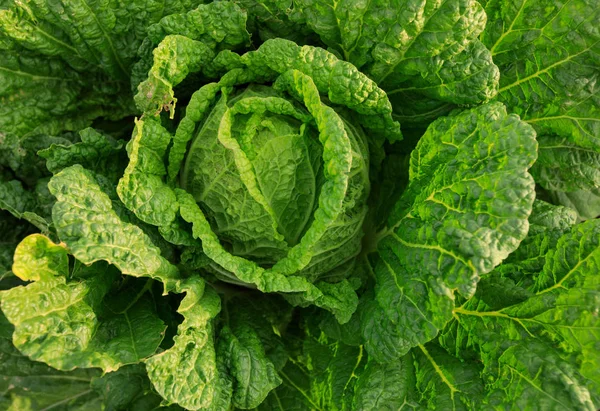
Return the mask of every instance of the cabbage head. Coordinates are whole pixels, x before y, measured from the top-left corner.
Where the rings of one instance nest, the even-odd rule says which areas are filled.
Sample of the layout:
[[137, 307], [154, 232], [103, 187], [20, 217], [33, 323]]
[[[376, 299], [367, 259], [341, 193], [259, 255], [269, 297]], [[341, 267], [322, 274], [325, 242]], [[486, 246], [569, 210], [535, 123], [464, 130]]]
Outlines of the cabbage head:
[[[360, 285], [360, 278], [350, 278], [361, 244], [370, 188], [369, 173], [369, 143], [375, 151], [383, 136], [400, 138], [399, 125], [392, 120], [389, 100], [380, 88], [351, 64], [320, 48], [303, 46], [281, 39], [267, 41], [257, 50], [241, 55], [226, 50], [215, 56], [201, 43], [182, 36], [172, 35], [166, 37], [154, 52], [154, 63], [147, 80], [140, 84], [136, 102], [145, 113], [137, 122], [133, 138], [128, 147], [130, 162], [117, 188], [121, 200], [142, 221], [156, 226], [169, 242], [187, 247], [181, 256], [185, 263], [192, 261], [222, 281], [270, 292], [284, 293], [289, 301], [302, 306], [313, 304], [331, 310], [341, 322], [348, 320], [358, 301], [354, 290]], [[175, 114], [176, 98], [174, 86], [189, 90], [197, 77], [214, 79], [191, 94], [180, 119]]]

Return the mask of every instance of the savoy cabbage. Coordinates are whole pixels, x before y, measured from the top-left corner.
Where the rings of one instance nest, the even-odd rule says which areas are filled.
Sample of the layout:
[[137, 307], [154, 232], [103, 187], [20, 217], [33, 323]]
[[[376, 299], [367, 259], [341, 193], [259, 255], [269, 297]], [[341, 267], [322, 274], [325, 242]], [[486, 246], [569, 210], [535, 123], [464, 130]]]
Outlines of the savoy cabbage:
[[0, 0], [0, 410], [146, 410], [155, 409], [224, 410], [330, 410], [467, 409], [596, 410], [600, 405], [600, 119], [600, 2], [596, 0], [371, 0], [274, 0], [172, 1]]

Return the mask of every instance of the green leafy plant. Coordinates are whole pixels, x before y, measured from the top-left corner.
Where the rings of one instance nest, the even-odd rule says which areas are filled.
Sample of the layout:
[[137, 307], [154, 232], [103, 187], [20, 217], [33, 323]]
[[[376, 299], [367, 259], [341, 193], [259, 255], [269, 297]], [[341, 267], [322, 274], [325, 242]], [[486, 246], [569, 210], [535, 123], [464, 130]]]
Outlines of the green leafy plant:
[[404, 0], [394, 2], [240, 0], [212, 2], [103, 2], [11, 0], [0, 5], [0, 171], [0, 408], [14, 410], [66, 409], [147, 410], [151, 409], [232, 410], [529, 409], [597, 409], [600, 404], [600, 190], [599, 33], [600, 5], [597, 0], [548, 1]]

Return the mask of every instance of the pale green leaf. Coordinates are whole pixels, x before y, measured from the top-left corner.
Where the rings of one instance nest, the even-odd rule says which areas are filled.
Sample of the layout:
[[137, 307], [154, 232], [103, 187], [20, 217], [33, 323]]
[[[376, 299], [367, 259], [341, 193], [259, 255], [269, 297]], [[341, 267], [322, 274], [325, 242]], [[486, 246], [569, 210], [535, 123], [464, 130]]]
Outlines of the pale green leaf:
[[26, 286], [15, 287], [0, 293], [1, 308], [8, 320], [15, 326], [13, 342], [20, 351], [34, 360], [44, 362], [53, 367], [62, 370], [70, 370], [76, 368], [98, 367], [106, 371], [117, 370], [121, 365], [137, 362], [154, 353], [163, 338], [164, 326], [161, 320], [156, 316], [152, 302], [141, 293], [119, 312], [101, 311], [103, 300], [117, 276], [115, 270], [105, 266], [85, 268], [93, 273], [88, 276], [80, 274], [81, 280], [70, 280], [67, 249], [54, 244], [46, 237], [34, 234], [26, 239], [16, 248], [14, 265], [17, 275], [24, 280], [36, 280]]
[[59, 238], [66, 243], [70, 251], [78, 260], [88, 264], [102, 259], [114, 265], [124, 274], [136, 276], [149, 276], [166, 281], [177, 276], [177, 269], [161, 256], [160, 251], [139, 227], [121, 220], [115, 211], [110, 197], [101, 189], [91, 172], [78, 165], [74, 165], [65, 169], [53, 177], [49, 184], [50, 191], [56, 196], [57, 201], [53, 209], [53, 219]]
[[197, 281], [191, 280], [175, 288], [175, 292], [187, 292], [177, 311], [184, 316], [184, 321], [178, 328], [178, 332], [174, 339], [174, 345], [169, 349], [146, 360], [148, 375], [158, 393], [169, 403], [176, 403], [188, 409], [194, 410], [205, 409], [227, 409], [231, 400], [231, 388], [228, 376], [224, 375], [223, 370], [218, 368], [214, 344], [214, 326], [211, 320], [220, 312], [220, 300], [216, 293], [210, 289], [204, 290], [204, 284], [202, 280]]

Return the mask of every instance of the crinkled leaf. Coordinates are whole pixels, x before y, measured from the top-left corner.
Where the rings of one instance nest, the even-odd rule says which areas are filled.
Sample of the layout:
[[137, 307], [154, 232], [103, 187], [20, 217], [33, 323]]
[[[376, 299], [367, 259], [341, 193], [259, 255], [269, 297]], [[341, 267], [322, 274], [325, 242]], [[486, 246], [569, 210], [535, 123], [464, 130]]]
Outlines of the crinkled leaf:
[[0, 283], [1, 285], [4, 278], [12, 277], [11, 268], [12, 270], [13, 257], [15, 249], [19, 242], [29, 234], [33, 232], [31, 225], [26, 222], [17, 219], [7, 212], [0, 210], [0, 232], [4, 234], [0, 238]]
[[567, 409], [596, 410], [587, 388], [578, 375], [576, 368], [573, 364], [560, 358], [552, 348], [534, 341], [530, 341], [511, 347], [504, 351], [498, 360], [499, 366], [499, 374], [497, 379], [490, 389], [489, 398], [490, 404], [499, 408], [510, 407], [525, 409], [534, 407], [552, 410]]
[[196, 72], [214, 58], [215, 54], [211, 48], [203, 43], [180, 35], [167, 35], [153, 51], [153, 64], [148, 74], [148, 78], [139, 84], [135, 100], [136, 104], [140, 110], [153, 114], [158, 114], [164, 109], [170, 112], [170, 116], [173, 117], [177, 99], [174, 96], [173, 88], [186, 78], [189, 72]]
[[243, 57], [253, 71], [263, 71], [267, 68], [277, 73], [282, 74], [289, 70], [298, 70], [311, 78], [319, 91], [326, 94], [332, 103], [343, 105], [358, 113], [361, 124], [366, 128], [383, 135], [391, 141], [401, 139], [398, 123], [392, 120], [391, 114], [392, 108], [386, 94], [377, 84], [351, 64], [338, 58], [333, 54], [317, 47], [305, 46], [301, 47], [290, 41], [282, 39], [267, 40], [256, 52], [249, 52]]
[[[560, 206], [555, 206], [537, 199], [533, 206], [532, 213], [529, 218], [530, 225], [528, 234], [517, 250], [510, 255], [499, 268], [509, 264], [514, 264], [520, 272], [525, 273], [534, 274], [540, 271], [545, 262], [545, 257], [548, 251], [556, 246], [559, 238], [568, 231], [577, 221], [577, 213], [573, 210], [569, 208]], [[529, 276], [527, 280], [532, 280], [533, 276]], [[525, 279], [518, 278], [519, 282]], [[487, 295], [493, 295], [492, 292]]]
[[220, 300], [215, 292], [208, 288], [204, 290], [203, 280], [197, 279], [182, 283], [175, 288], [175, 292], [187, 292], [177, 311], [184, 316], [184, 321], [178, 328], [178, 332], [174, 339], [174, 345], [169, 349], [146, 360], [148, 375], [158, 393], [169, 403], [176, 403], [190, 410], [207, 409], [227, 409], [231, 400], [231, 382], [223, 369], [219, 369], [214, 344], [214, 326], [211, 321], [220, 311]]
[[195, 9], [185, 13], [173, 14], [164, 17], [157, 23], [148, 28], [148, 36], [156, 46], [168, 35], [178, 34], [194, 40], [200, 41], [214, 50], [231, 49], [245, 45], [250, 41], [245, 28], [246, 20], [246, 14], [236, 4], [227, 2], [216, 2], [208, 4], [202, 4]]
[[[0, 109], [0, 130], [17, 134], [21, 136], [42, 133], [56, 134], [66, 130], [78, 130], [90, 125], [93, 119], [102, 116], [113, 118], [121, 118], [133, 112], [133, 107], [126, 95], [121, 94], [123, 86], [112, 85], [97, 89], [87, 84], [82, 75], [69, 67], [62, 60], [35, 55], [25, 51], [2, 50], [3, 59], [0, 63], [0, 101], [2, 105]], [[91, 82], [108, 83], [107, 79], [101, 74], [93, 73], [87, 77]]]
[[162, 409], [161, 405], [162, 399], [152, 388], [147, 376], [145, 368], [141, 365], [129, 365], [121, 368], [117, 371], [105, 374], [103, 376], [92, 379], [90, 386], [101, 402], [104, 410], [119, 410], [123, 409], [134, 410], [147, 410]]
[[283, 38], [294, 41], [298, 44], [315, 44], [315, 36], [308, 27], [304, 24], [293, 21], [289, 15], [292, 4], [292, 0], [236, 0], [236, 3], [243, 9], [248, 11], [248, 30], [255, 35], [262, 41], [274, 38]]
[[549, 192], [550, 197], [559, 204], [574, 208], [578, 213], [581, 220], [596, 218], [600, 213], [600, 200], [598, 196], [600, 189], [600, 150], [575, 144], [570, 136], [563, 137], [544, 135], [538, 139], [540, 145], [538, 159], [531, 171], [536, 182]]
[[[102, 310], [102, 302], [116, 276], [116, 271], [106, 266], [97, 273], [80, 281], [69, 281], [68, 257], [66, 248], [54, 244], [45, 236], [35, 234], [28, 237], [17, 247], [13, 268], [17, 276], [24, 280], [35, 280], [27, 286], [16, 287], [2, 292], [0, 296], [2, 310], [8, 319], [15, 327], [13, 342], [22, 353], [37, 361], [42, 361], [55, 368], [66, 371], [75, 368], [99, 367], [106, 371], [117, 370], [122, 364], [135, 363], [154, 353], [163, 337], [164, 325], [154, 312], [153, 302], [142, 294], [132, 299], [121, 294], [120, 299], [128, 298], [128, 305], [117, 312]], [[89, 270], [100, 270], [91, 266]]]
[[434, 343], [430, 343], [425, 346], [420, 346], [412, 350], [412, 356], [415, 362], [416, 387], [424, 399], [424, 403], [430, 409], [472, 410], [480, 408], [484, 398], [484, 383], [479, 377], [481, 370], [481, 365], [473, 361], [462, 361], [450, 355]]
[[395, 105], [402, 107], [406, 96], [414, 93], [457, 104], [473, 104], [490, 99], [496, 94], [498, 81], [498, 69], [493, 63], [489, 51], [476, 39], [485, 26], [485, 12], [476, 0], [422, 1], [404, 0], [396, 2], [382, 1], [365, 2], [360, 4], [351, 1], [311, 0], [295, 0], [291, 18], [306, 24], [320, 36], [321, 40], [376, 81], [378, 85], [391, 95], [400, 94]]
[[575, 0], [564, 2], [549, 0], [524, 0], [514, 1], [495, 0], [487, 2], [486, 8], [488, 23], [481, 39], [491, 51], [494, 61], [500, 69], [501, 74], [498, 100], [507, 105], [509, 111], [519, 115], [536, 129], [540, 135], [552, 134], [568, 139], [570, 144], [600, 151], [600, 95], [598, 90], [600, 35], [597, 29], [597, 22], [600, 17], [600, 9], [597, 0]]
[[224, 365], [232, 377], [233, 403], [238, 409], [254, 409], [262, 403], [270, 392], [281, 384], [282, 380], [277, 371], [284, 366], [288, 359], [285, 346], [280, 336], [284, 331], [292, 315], [291, 307], [278, 296], [269, 297], [262, 294], [241, 293], [236, 296], [234, 291], [225, 289], [225, 295], [234, 294], [224, 300], [226, 314], [223, 319], [225, 323], [220, 332], [218, 355], [224, 356]]
[[0, 165], [10, 169], [13, 175], [28, 186], [35, 186], [41, 178], [50, 175], [47, 169], [44, 160], [36, 154], [38, 151], [46, 149], [54, 144], [66, 145], [70, 145], [73, 141], [71, 134], [66, 134], [61, 137], [55, 137], [44, 134], [37, 134], [21, 137], [13, 133], [0, 132]]
[[548, 193], [553, 202], [572, 208], [577, 212], [578, 218], [580, 220], [585, 220], [594, 219], [600, 216], [600, 188], [589, 188], [570, 192], [554, 191]]
[[196, 9], [182, 13], [174, 13], [166, 16], [148, 28], [148, 35], [139, 50], [140, 61], [135, 64], [132, 71], [132, 86], [136, 87], [141, 82], [146, 79], [153, 63], [152, 50], [168, 35], [181, 35], [203, 43], [211, 49], [217, 51], [225, 49], [235, 49], [245, 45], [249, 42], [249, 35], [246, 29], [246, 13], [233, 3], [227, 2], [215, 2], [199, 5]]
[[125, 3], [103, 1], [99, 2], [83, 2], [74, 0], [52, 1], [39, 0], [27, 2], [9, 1], [0, 11], [0, 47], [3, 57], [0, 67], [0, 100], [2, 104], [0, 111], [0, 129], [23, 135], [34, 132], [58, 133], [64, 130], [79, 130], [90, 125], [92, 120], [101, 117], [116, 119], [132, 114], [135, 110], [131, 99], [129, 81], [132, 65], [137, 59], [137, 51], [147, 34], [148, 26], [159, 21], [165, 15], [187, 11], [198, 5], [196, 0], [162, 2], [154, 0], [136, 0]]
[[[391, 140], [401, 138], [399, 124], [393, 121], [391, 117], [392, 107], [385, 93], [375, 83], [349, 63], [341, 60], [325, 50], [309, 46], [300, 47], [292, 42], [281, 39], [273, 39], [266, 42], [256, 51], [247, 53], [242, 59], [242, 63], [248, 67], [252, 78], [258, 76], [274, 80], [277, 73], [282, 74], [291, 69], [297, 69], [312, 77], [320, 92], [327, 93], [330, 100], [334, 103], [346, 106], [359, 113], [362, 126], [384, 135]], [[168, 35], [154, 51], [154, 63], [147, 80], [140, 84], [136, 98], [136, 103], [144, 112], [158, 113], [164, 108], [171, 112], [172, 117], [176, 100], [172, 88], [183, 80], [188, 73], [200, 71], [205, 66], [212, 69], [208, 64], [214, 57], [212, 50], [204, 44], [179, 35]], [[236, 84], [223, 84], [228, 86]]]
[[[183, 190], [176, 190], [182, 218], [193, 225], [193, 236], [202, 240], [203, 250], [208, 257], [229, 272], [234, 273], [238, 279], [245, 283], [254, 284], [264, 292], [302, 293], [302, 297], [297, 303], [310, 302], [323, 308], [331, 310], [336, 316], [340, 322], [346, 322], [354, 312], [357, 302], [357, 297], [349, 283], [345, 280], [336, 284], [331, 284], [323, 291], [302, 277], [292, 275], [286, 276], [275, 270], [266, 270], [249, 260], [229, 254], [220, 243], [205, 217], [192, 196]], [[330, 296], [326, 291], [333, 291]]]
[[367, 305], [361, 316], [363, 333], [369, 353], [379, 361], [390, 360], [406, 353], [410, 348], [432, 339], [451, 318], [456, 291], [465, 298], [473, 295], [479, 276], [490, 271], [512, 252], [526, 235], [534, 194], [533, 180], [527, 172], [536, 157], [535, 132], [515, 116], [509, 115], [500, 103], [486, 105], [438, 120], [431, 125], [411, 155], [410, 182], [388, 220], [388, 227], [381, 233], [378, 248], [379, 257], [374, 271], [377, 279], [375, 300]]
[[401, 123], [405, 139], [407, 131], [410, 133], [411, 128], [419, 130], [425, 129], [434, 121], [439, 117], [447, 115], [456, 108], [456, 105], [409, 92], [400, 92], [389, 95], [389, 97], [394, 109], [393, 118]]
[[6, 210], [15, 217], [27, 221], [38, 228], [41, 232], [48, 233], [50, 230], [50, 223], [45, 217], [39, 214], [45, 214], [45, 210], [41, 207], [37, 193], [25, 190], [20, 181], [16, 180], [12, 180], [7, 182], [0, 181], [0, 210]]
[[[55, 409], [67, 410], [98, 409], [102, 407], [109, 410], [120, 409], [144, 410], [158, 408], [162, 399], [152, 389], [142, 366], [126, 366], [102, 376], [100, 370], [90, 368], [78, 369], [67, 372], [54, 369], [40, 362], [33, 361], [22, 355], [11, 343], [12, 327], [0, 311], [0, 327], [3, 331], [0, 335], [0, 407], [4, 407], [5, 401], [20, 411], [26, 410]], [[30, 408], [20, 407], [25, 402]]]
[[[145, 360], [150, 380], [157, 391], [169, 403], [176, 403], [188, 409], [198, 409], [212, 407], [219, 409], [227, 408], [231, 398], [231, 383], [226, 372], [218, 368], [213, 339], [214, 327], [212, 320], [220, 311], [220, 299], [212, 289], [205, 289], [205, 282], [200, 278], [181, 279], [177, 269], [161, 256], [159, 250], [139, 227], [121, 220], [114, 210], [109, 196], [103, 192], [91, 173], [79, 166], [72, 166], [55, 175], [50, 184], [50, 189], [57, 199], [53, 214], [59, 237], [66, 243], [77, 259], [85, 263], [101, 260], [107, 261], [119, 268], [125, 274], [135, 276], [147, 276], [164, 282], [165, 292], [186, 293], [177, 311], [184, 316], [184, 321], [178, 328], [172, 347]], [[94, 229], [90, 229], [81, 222], [93, 221]]]
[[105, 2], [81, 2], [70, 0], [55, 2], [41, 0], [27, 3], [13, 2], [0, 15], [0, 25], [3, 36], [10, 42], [47, 57], [59, 57], [78, 71], [90, 71], [98, 69], [106, 73], [113, 79], [127, 79], [132, 64], [135, 60], [138, 49], [147, 34], [148, 27], [166, 15], [183, 12], [191, 9], [200, 3], [195, 0], [174, 1], [136, 0], [127, 3]]
[[15, 275], [24, 281], [40, 281], [51, 282], [58, 275], [63, 275], [69, 272], [69, 263], [67, 251], [63, 245], [58, 245], [51, 242], [46, 236], [35, 234], [27, 237], [19, 244], [15, 251], [13, 269]]
[[368, 360], [363, 346], [349, 346], [327, 337], [316, 328], [310, 327], [288, 337], [287, 346], [292, 348], [287, 366], [280, 371], [283, 383], [272, 392], [258, 409], [263, 410], [349, 410], [413, 408], [418, 405], [415, 388], [414, 369], [411, 358], [405, 357], [389, 364], [380, 364]]
[[112, 180], [116, 180], [122, 174], [124, 159], [123, 141], [115, 139], [92, 128], [87, 128], [79, 132], [81, 141], [71, 145], [54, 144], [47, 148], [38, 152], [38, 155], [46, 160], [46, 165], [49, 171], [55, 174], [67, 167], [77, 164], [81, 165], [89, 170], [99, 173]]
[[[598, 357], [599, 323], [597, 313], [600, 308], [598, 264], [600, 264], [600, 224], [595, 220], [573, 226], [547, 250], [543, 266], [535, 273], [533, 282], [521, 281], [513, 270], [495, 271], [487, 282], [494, 282], [496, 298], [491, 299], [484, 294], [486, 290], [482, 289], [475, 298], [454, 309], [456, 319], [454, 331], [445, 333], [441, 339], [458, 357], [470, 352], [463, 347], [466, 343], [485, 365], [484, 376], [493, 382], [487, 394], [489, 402], [498, 406], [517, 404], [524, 408], [538, 404], [548, 409], [594, 409], [593, 399], [599, 390]], [[520, 288], [520, 297], [515, 299], [515, 291]]]
[[0, 209], [8, 211], [14, 216], [18, 218], [23, 218], [23, 213], [29, 210], [30, 211], [36, 207], [34, 195], [30, 192], [24, 189], [22, 183], [16, 180], [6, 182], [0, 181]]
[[137, 121], [133, 137], [128, 147], [128, 153], [130, 160], [123, 176], [119, 181], [117, 191], [121, 200], [129, 210], [133, 211], [142, 221], [158, 226], [166, 226], [171, 224], [175, 219], [177, 211], [177, 200], [173, 190], [165, 185], [163, 180], [167, 173], [163, 160], [166, 155], [167, 148], [171, 140], [171, 136], [160, 124], [156, 119], [149, 117]]
[[[75, 409], [87, 406], [100, 407], [97, 396], [90, 388], [91, 380], [101, 374], [99, 370], [89, 369], [80, 369], [69, 372], [59, 371], [43, 363], [31, 360], [21, 354], [12, 344], [12, 326], [0, 311], [0, 407], [4, 408], [5, 404], [13, 403], [13, 408], [18, 402], [17, 398], [22, 398], [28, 401], [32, 410], [57, 407], [64, 409]], [[27, 408], [15, 408], [21, 410]]]
[[537, 162], [532, 169], [532, 173], [537, 183], [547, 190], [569, 192], [581, 190], [592, 190], [600, 187], [600, 151], [575, 145], [566, 138], [543, 136], [538, 139], [539, 145], [539, 153]]
[[88, 264], [102, 259], [114, 265], [124, 274], [136, 276], [149, 276], [166, 281], [177, 276], [177, 269], [161, 256], [160, 251], [139, 227], [121, 220], [113, 208], [111, 199], [100, 187], [91, 172], [78, 165], [74, 165], [65, 169], [53, 177], [49, 184], [50, 191], [56, 196], [57, 201], [53, 209], [53, 219], [59, 238], [66, 243], [70, 251], [78, 260]]
[[237, 324], [232, 327], [225, 327], [221, 332], [219, 338], [219, 344], [223, 344], [223, 348], [219, 350], [219, 355], [224, 355], [226, 364], [233, 378], [233, 404], [237, 407], [243, 409], [252, 409], [261, 404], [271, 390], [281, 384], [281, 380], [273, 364], [266, 355], [260, 339], [256, 332], [250, 324]]

